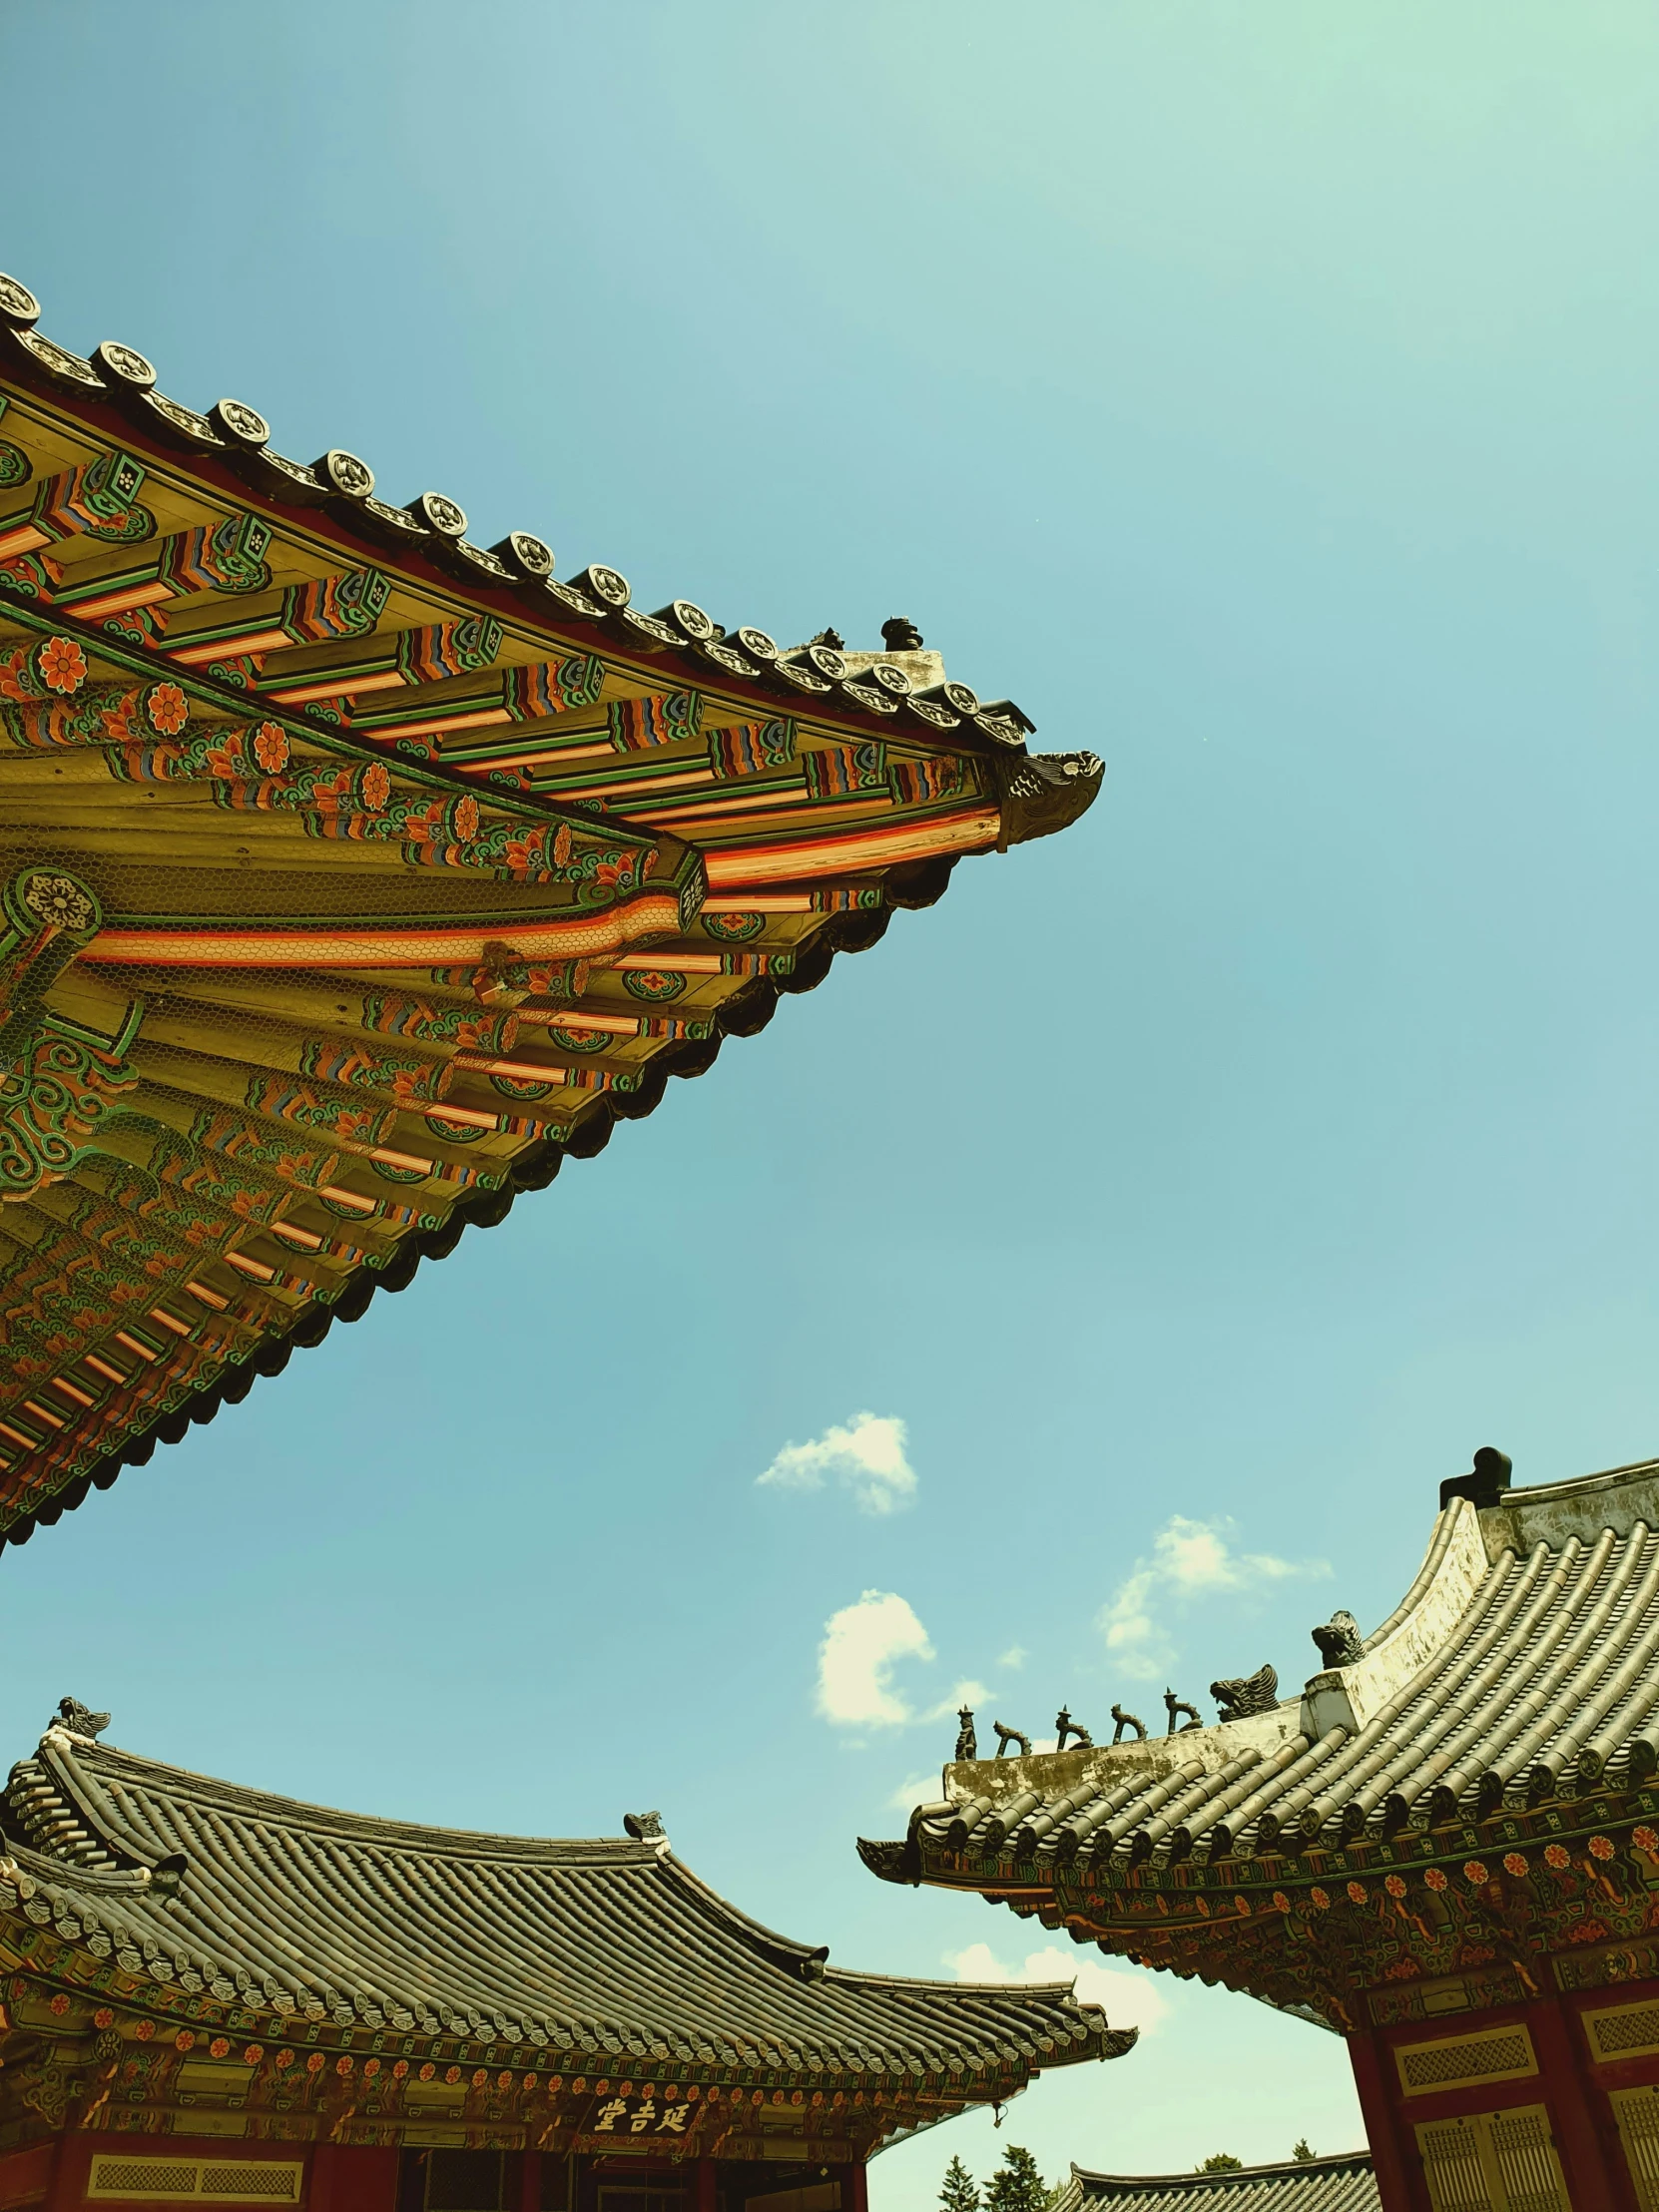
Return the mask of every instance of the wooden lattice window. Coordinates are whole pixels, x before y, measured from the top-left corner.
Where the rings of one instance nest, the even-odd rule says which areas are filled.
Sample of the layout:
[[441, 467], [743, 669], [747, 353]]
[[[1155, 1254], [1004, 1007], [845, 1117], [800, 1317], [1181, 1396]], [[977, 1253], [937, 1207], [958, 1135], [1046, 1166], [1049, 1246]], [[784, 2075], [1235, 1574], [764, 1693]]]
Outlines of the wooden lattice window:
[[1610, 2092], [1610, 2096], [1627, 2167], [1641, 2212], [1659, 2212], [1659, 2084]]
[[1511, 2108], [1416, 2126], [1415, 2135], [1434, 2212], [1572, 2212], [1543, 2105]]
[[1394, 2056], [1403, 2092], [1407, 2097], [1438, 2093], [1455, 2088], [1536, 2074], [1536, 2061], [1527, 2027], [1519, 2023], [1464, 2035], [1395, 2046]]
[[86, 2193], [88, 2200], [113, 2199], [256, 2205], [297, 2205], [302, 2198], [303, 2162], [215, 2159], [99, 2154], [92, 2161]]
[[1602, 2062], [1659, 2052], [1659, 2003], [1650, 2001], [1588, 2011], [1582, 2015], [1584, 2028], [1595, 2060]]

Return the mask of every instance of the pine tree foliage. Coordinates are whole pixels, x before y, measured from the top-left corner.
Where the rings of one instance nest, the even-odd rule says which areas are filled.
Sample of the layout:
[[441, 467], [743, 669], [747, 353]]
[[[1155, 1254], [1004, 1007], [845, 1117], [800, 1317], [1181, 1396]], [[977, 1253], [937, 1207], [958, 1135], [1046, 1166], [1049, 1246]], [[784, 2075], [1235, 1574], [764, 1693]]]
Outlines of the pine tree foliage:
[[990, 2179], [985, 2192], [986, 2212], [1047, 2212], [1051, 2197], [1032, 2154], [1021, 2146], [1009, 2144], [1004, 2151], [1002, 2163]]
[[959, 2156], [953, 2156], [946, 2170], [938, 2198], [942, 2212], [981, 2212], [981, 2198], [977, 2184]]
[[1217, 2152], [1208, 2157], [1196, 2170], [1200, 2172], [1213, 2172], [1236, 2171], [1243, 2169], [1243, 2160], [1227, 2152]]
[[1299, 2139], [1294, 2147], [1292, 2154], [1293, 2160], [1297, 2162], [1313, 2162], [1317, 2155], [1311, 2147], [1306, 2137]]

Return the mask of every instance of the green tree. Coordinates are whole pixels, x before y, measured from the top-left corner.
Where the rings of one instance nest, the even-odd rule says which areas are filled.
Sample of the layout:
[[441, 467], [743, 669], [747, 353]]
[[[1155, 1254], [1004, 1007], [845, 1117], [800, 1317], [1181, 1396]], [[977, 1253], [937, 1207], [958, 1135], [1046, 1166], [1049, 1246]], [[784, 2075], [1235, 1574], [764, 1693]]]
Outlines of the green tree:
[[985, 2212], [1048, 2212], [1050, 2195], [1032, 2154], [1022, 2147], [1010, 2144], [1004, 2150], [1002, 2164], [992, 2176], [985, 2190]]
[[975, 2181], [958, 2156], [953, 2156], [946, 2170], [938, 2199], [943, 2212], [981, 2212], [981, 2196]]
[[1293, 2160], [1297, 2162], [1314, 2162], [1316, 2155], [1305, 2137], [1299, 2139], [1294, 2147], [1292, 2155]]
[[1230, 2153], [1218, 2152], [1211, 2155], [1195, 2169], [1200, 2172], [1215, 2172], [1243, 2170], [1243, 2161]]

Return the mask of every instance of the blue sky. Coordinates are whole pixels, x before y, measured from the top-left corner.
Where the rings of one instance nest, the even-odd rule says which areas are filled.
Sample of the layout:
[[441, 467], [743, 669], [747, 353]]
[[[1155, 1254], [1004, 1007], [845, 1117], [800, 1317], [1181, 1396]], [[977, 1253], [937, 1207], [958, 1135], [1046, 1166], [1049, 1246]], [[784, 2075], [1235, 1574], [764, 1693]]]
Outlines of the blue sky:
[[[1, 1564], [6, 1740], [21, 1754], [63, 1691], [116, 1712], [112, 1738], [145, 1753], [321, 1801], [482, 1829], [617, 1834], [623, 1811], [659, 1806], [681, 1855], [758, 1918], [891, 1972], [1014, 1971], [1047, 1940], [975, 1902], [876, 1886], [852, 1858], [951, 1749], [956, 1684], [1032, 1733], [1273, 1661], [1291, 1683], [1317, 1663], [1307, 1627], [1344, 1603], [1371, 1626], [1410, 1580], [1442, 1478], [1490, 1439], [1542, 1481], [1658, 1449], [1655, 913], [1659, 20], [1643, 6], [950, 0], [254, 5], [0, 4], [9, 156], [0, 263], [40, 292], [53, 336], [137, 343], [180, 399], [247, 398], [289, 452], [360, 451], [390, 497], [448, 491], [485, 541], [514, 526], [624, 570], [647, 607], [676, 594], [789, 639], [909, 614], [964, 681], [1022, 702], [1048, 750], [1093, 746], [1108, 763], [1102, 800], [1067, 836], [962, 866], [950, 891], [613, 1143], [221, 1418]], [[1343, 2048], [1246, 2000], [1099, 1967], [1065, 1944], [1062, 1965], [1149, 2031], [1129, 2060], [1045, 2081], [1006, 2120], [1042, 2162], [1147, 2171], [1361, 2140]], [[875, 2212], [922, 2212], [952, 2147], [984, 2171], [1000, 2139], [974, 2118], [877, 2162]], [[784, 1463], [820, 1487], [756, 1478], [865, 1412], [866, 1497], [831, 1452]]]

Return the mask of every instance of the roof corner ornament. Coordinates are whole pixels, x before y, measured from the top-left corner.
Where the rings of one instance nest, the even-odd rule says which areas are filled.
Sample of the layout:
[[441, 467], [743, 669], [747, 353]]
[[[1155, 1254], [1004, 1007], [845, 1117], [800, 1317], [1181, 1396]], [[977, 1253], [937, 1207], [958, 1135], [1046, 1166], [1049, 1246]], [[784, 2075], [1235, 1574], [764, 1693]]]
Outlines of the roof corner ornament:
[[1341, 1668], [1358, 1662], [1364, 1655], [1364, 1644], [1356, 1617], [1345, 1609], [1338, 1609], [1327, 1623], [1310, 1630], [1326, 1669]]
[[995, 1756], [999, 1760], [1006, 1757], [1009, 1743], [1018, 1744], [1020, 1755], [1029, 1756], [1031, 1752], [1031, 1739], [1023, 1732], [1006, 1726], [999, 1721], [993, 1721], [992, 1725], [998, 1737], [998, 1748]]
[[1056, 755], [1029, 755], [1023, 752], [1023, 740], [1016, 730], [1012, 742], [1021, 749], [1016, 757], [995, 756], [1003, 822], [1002, 848], [1058, 832], [1078, 818], [1091, 806], [1101, 787], [1103, 762], [1088, 750]]
[[920, 650], [923, 645], [922, 634], [908, 618], [893, 617], [882, 623], [881, 634], [885, 651], [895, 654]]
[[1227, 1722], [1274, 1711], [1278, 1702], [1278, 1679], [1276, 1669], [1270, 1664], [1266, 1664], [1250, 1677], [1218, 1680], [1210, 1685], [1210, 1694], [1217, 1701], [1222, 1722]]
[[1147, 1730], [1144, 1722], [1138, 1717], [1126, 1711], [1115, 1702], [1110, 1709], [1115, 1724], [1112, 1742], [1114, 1746], [1120, 1742], [1126, 1728], [1133, 1728], [1136, 1742], [1146, 1741]]
[[1466, 1475], [1445, 1480], [1440, 1484], [1439, 1503], [1442, 1511], [1456, 1498], [1466, 1498], [1479, 1510], [1497, 1506], [1503, 1491], [1510, 1486], [1512, 1459], [1498, 1448], [1487, 1445], [1474, 1451], [1471, 1472]]
[[1068, 1708], [1062, 1707], [1056, 1717], [1057, 1751], [1066, 1751], [1068, 1736], [1080, 1748], [1092, 1748], [1093, 1740], [1087, 1728], [1073, 1721]]
[[959, 1728], [953, 1758], [955, 1762], [971, 1761], [977, 1759], [977, 1740], [972, 1709], [964, 1705], [958, 1712]]
[[809, 646], [821, 647], [836, 653], [845, 651], [845, 639], [831, 627], [823, 630], [809, 641]]
[[60, 1701], [57, 1711], [48, 1727], [61, 1730], [73, 1736], [89, 1742], [94, 1740], [110, 1726], [111, 1716], [108, 1712], [95, 1713], [72, 1697], [65, 1696]]
[[666, 1841], [666, 1834], [660, 1813], [654, 1810], [643, 1814], [625, 1814], [623, 1825], [628, 1836], [636, 1841], [651, 1842]]
[[1203, 1727], [1203, 1722], [1195, 1706], [1176, 1697], [1171, 1689], [1166, 1687], [1163, 1698], [1168, 1717], [1167, 1736], [1173, 1736], [1177, 1731], [1177, 1714], [1187, 1714], [1189, 1718], [1179, 1733]]

